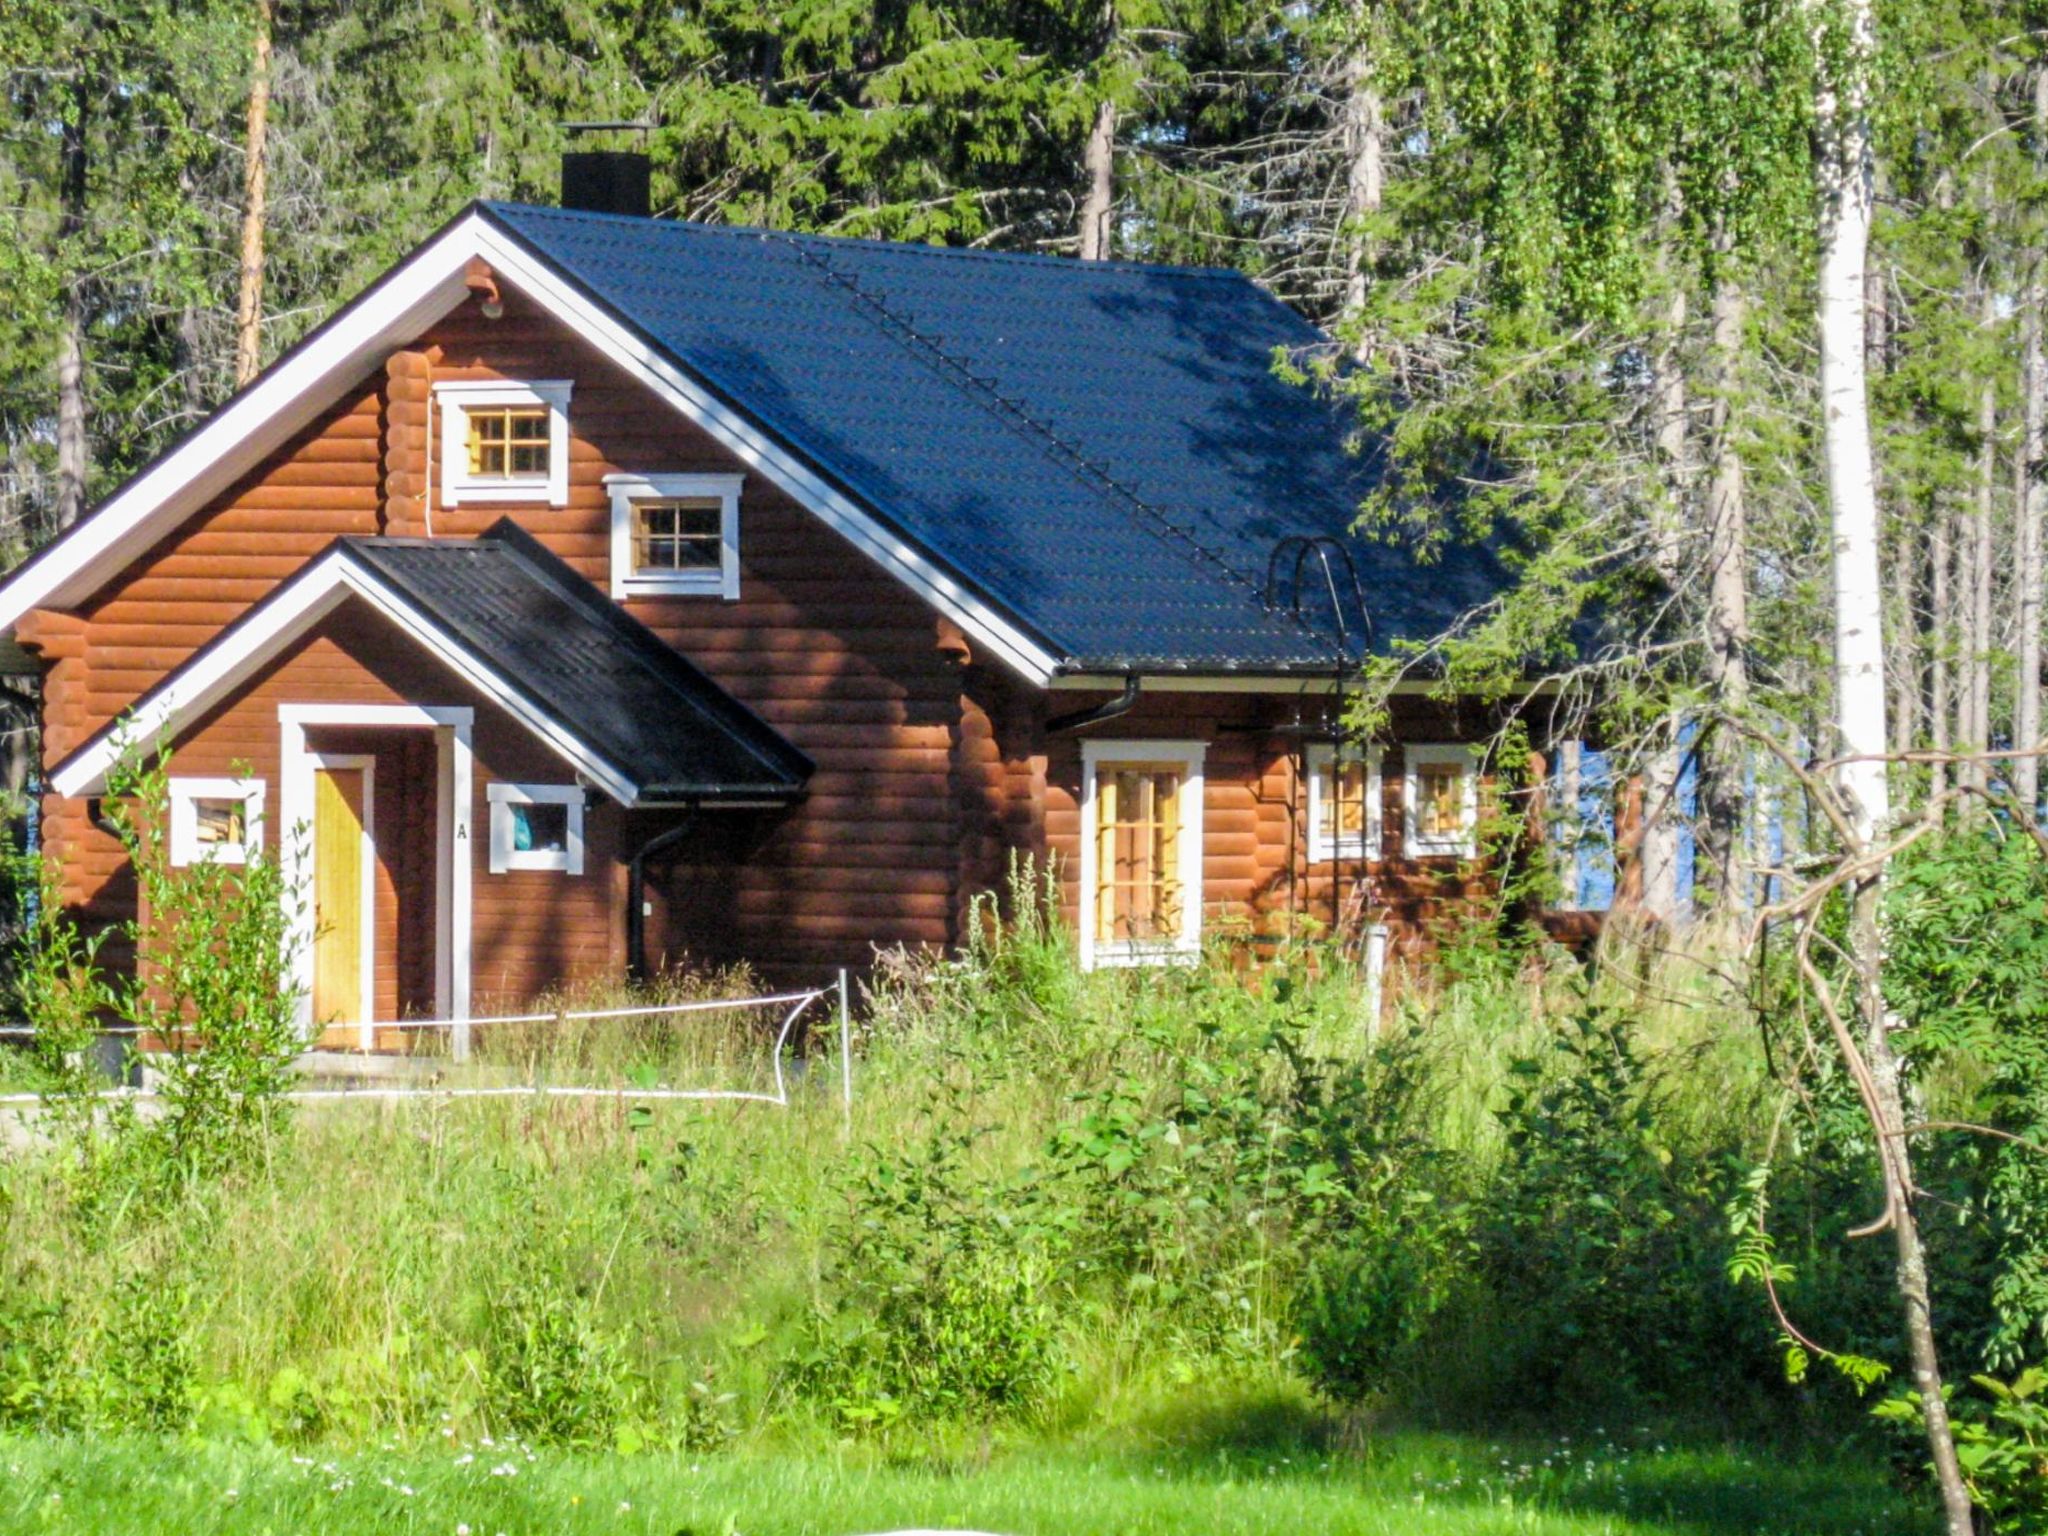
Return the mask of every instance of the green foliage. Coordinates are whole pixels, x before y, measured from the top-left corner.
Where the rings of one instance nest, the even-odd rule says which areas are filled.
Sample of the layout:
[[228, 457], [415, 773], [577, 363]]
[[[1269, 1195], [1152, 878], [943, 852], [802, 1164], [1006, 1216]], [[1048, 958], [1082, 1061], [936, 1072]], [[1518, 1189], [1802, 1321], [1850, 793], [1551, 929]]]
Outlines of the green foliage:
[[511, 1433], [552, 1445], [609, 1446], [633, 1396], [620, 1341], [597, 1324], [594, 1299], [564, 1274], [561, 1256], [549, 1251], [544, 1237], [519, 1251], [511, 1270], [492, 1287], [488, 1303], [485, 1410], [493, 1421]]
[[[35, 1043], [45, 1113], [67, 1133], [82, 1167], [81, 1212], [125, 1199], [124, 1187], [150, 1189], [217, 1176], [251, 1164], [286, 1125], [292, 1064], [302, 1048], [292, 961], [296, 911], [275, 861], [254, 850], [245, 864], [174, 864], [170, 854], [167, 758], [149, 768], [125, 764], [110, 781], [108, 821], [128, 857], [138, 890], [137, 916], [87, 936], [63, 905], [52, 871], [43, 870], [36, 926], [28, 933], [16, 968], [15, 999], [38, 1031]], [[163, 1112], [144, 1120], [126, 1102], [107, 1103], [98, 1050], [108, 1023], [160, 1048], [147, 1054]], [[128, 975], [112, 974], [100, 957], [110, 942], [146, 960]]]
[[1989, 825], [1921, 844], [1900, 860], [1887, 891], [1888, 938], [1887, 997], [1912, 1029], [1908, 1049], [1920, 1073], [1952, 1073], [1970, 1084], [1964, 1112], [1952, 1118], [1985, 1128], [1947, 1142], [1960, 1193], [1990, 1230], [1990, 1318], [1980, 1349], [1990, 1365], [2010, 1370], [2048, 1345], [2048, 863], [2030, 838]]
[[1044, 1293], [1062, 1245], [1015, 1189], [971, 1173], [966, 1165], [976, 1134], [944, 1100], [934, 1104], [930, 1131], [922, 1142], [894, 1155], [872, 1148], [856, 1165], [847, 1208], [827, 1240], [833, 1257], [799, 1375], [848, 1428], [886, 1429], [902, 1418], [1003, 1417], [1037, 1408], [1051, 1384], [1056, 1357], [1051, 1311]]
[[[2024, 1369], [2008, 1382], [1984, 1374], [1972, 1377], [1975, 1393], [1947, 1394], [1959, 1462], [1972, 1498], [2001, 1536], [2039, 1536], [2048, 1531], [2048, 1372], [2037, 1366]], [[1910, 1429], [1917, 1438], [1922, 1433], [1923, 1407], [1916, 1393], [1901, 1390], [1878, 1408], [1879, 1418]]]

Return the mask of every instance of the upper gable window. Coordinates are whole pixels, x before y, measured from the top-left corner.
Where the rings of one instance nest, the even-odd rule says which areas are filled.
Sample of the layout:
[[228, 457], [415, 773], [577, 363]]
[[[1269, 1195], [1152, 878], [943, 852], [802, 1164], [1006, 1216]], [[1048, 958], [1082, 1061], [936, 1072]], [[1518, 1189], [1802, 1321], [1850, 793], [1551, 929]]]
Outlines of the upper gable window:
[[612, 510], [611, 587], [614, 597], [678, 594], [716, 595], [735, 600], [739, 595], [739, 502], [743, 476], [716, 474], [607, 475]]
[[443, 382], [435, 385], [435, 400], [442, 413], [440, 484], [442, 504], [453, 507], [466, 502], [521, 501], [560, 506], [567, 502], [569, 380], [530, 382]]

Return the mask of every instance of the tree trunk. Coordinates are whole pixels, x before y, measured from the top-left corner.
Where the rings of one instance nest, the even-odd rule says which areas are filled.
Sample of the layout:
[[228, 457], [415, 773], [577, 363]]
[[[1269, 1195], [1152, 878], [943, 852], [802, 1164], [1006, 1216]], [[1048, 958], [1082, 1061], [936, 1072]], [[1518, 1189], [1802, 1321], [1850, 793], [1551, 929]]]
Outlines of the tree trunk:
[[[1988, 377], [1980, 385], [1977, 426], [1978, 438], [1976, 483], [1968, 531], [1968, 623], [1966, 673], [1968, 727], [1960, 746], [1973, 759], [1961, 765], [1960, 782], [1981, 788], [1990, 782], [1989, 768], [1983, 756], [1990, 744], [1995, 484], [1997, 464], [1995, 383]], [[1988, 285], [1983, 302], [1983, 323], [1988, 327], [1996, 323]]]
[[[1724, 715], [1741, 718], [1749, 700], [1747, 580], [1748, 556], [1744, 465], [1735, 441], [1734, 395], [1738, 383], [1746, 317], [1746, 294], [1724, 270], [1713, 283], [1709, 363], [1712, 395], [1708, 421], [1711, 454], [1706, 506], [1707, 559], [1706, 678], [1713, 701]], [[1700, 788], [1703, 814], [1702, 847], [1715, 913], [1730, 918], [1738, 908], [1745, 762], [1739, 738], [1732, 732], [1709, 733], [1700, 758]]]
[[[1666, 270], [1670, 290], [1662, 323], [1663, 346], [1655, 362], [1655, 391], [1651, 405], [1657, 454], [1664, 478], [1664, 494], [1656, 510], [1651, 557], [1656, 573], [1667, 589], [1676, 592], [1685, 580], [1684, 524], [1696, 494], [1689, 393], [1684, 354], [1689, 312], [1683, 279]], [[1655, 746], [1644, 768], [1644, 819], [1642, 839], [1642, 903], [1648, 915], [1667, 922], [1677, 918], [1681, 904], [1678, 864], [1680, 824], [1681, 720], [1673, 714], [1659, 724]]]
[[1929, 709], [1932, 747], [1936, 756], [1930, 772], [1930, 794], [1938, 797], [1946, 793], [1950, 765], [1943, 759], [1953, 746], [1954, 704], [1951, 685], [1954, 618], [1952, 593], [1954, 561], [1947, 508], [1937, 506], [1932, 522], [1928, 558], [1930, 581], [1930, 686]]
[[78, 249], [86, 222], [88, 187], [88, 134], [93, 101], [92, 83], [83, 73], [73, 86], [71, 112], [62, 127], [58, 264], [66, 274], [57, 344], [57, 481], [55, 515], [57, 532], [71, 528], [85, 509], [89, 468], [85, 367], [86, 283], [83, 252]]
[[[1085, 186], [1079, 221], [1079, 256], [1083, 261], [1106, 260], [1112, 255], [1115, 200], [1115, 155], [1119, 110], [1100, 79], [1097, 88], [1102, 91], [1083, 153], [1082, 169]], [[1101, 0], [1096, 60], [1098, 72], [1106, 72], [1119, 42], [1117, 0]]]
[[[1869, 418], [1864, 331], [1865, 281], [1873, 202], [1874, 163], [1868, 96], [1876, 43], [1872, 0], [1846, 0], [1841, 6], [1814, 6], [1817, 49], [1823, 62], [1816, 108], [1821, 215], [1817, 312], [1820, 348], [1819, 374], [1833, 550], [1837, 747], [1845, 756], [1837, 781], [1861, 853], [1871, 848], [1890, 820], [1879, 548], [1879, 516]], [[1973, 1517], [1947, 1413], [1928, 1307], [1925, 1264], [1914, 1214], [1903, 1127], [1897, 1066], [1882, 989], [1883, 950], [1878, 924], [1881, 876], [1872, 870], [1854, 891], [1851, 943], [1862, 984], [1857, 995], [1864, 1039], [1879, 1086], [1879, 1155], [1892, 1201], [1896, 1273], [1922, 1411], [1949, 1536], [1972, 1536]]]
[[1113, 213], [1115, 197], [1114, 158], [1118, 114], [1115, 104], [1106, 98], [1098, 103], [1095, 119], [1084, 149], [1083, 170], [1087, 185], [1080, 215], [1079, 256], [1084, 261], [1107, 260], [1111, 254]]
[[[2043, 580], [2043, 543], [2038, 485], [2048, 427], [2048, 362], [2042, 349], [2043, 255], [2038, 248], [2031, 253], [2026, 286], [2021, 298], [2023, 333], [2023, 440], [2015, 475], [2015, 517], [2017, 524], [2017, 667], [2014, 744], [2024, 754], [2042, 746], [2041, 688]], [[2048, 169], [2048, 67], [2036, 67], [2033, 80], [2033, 160], [2037, 181]], [[2040, 762], [2025, 754], [2014, 762], [2014, 787], [2022, 805], [2039, 817]]]
[[238, 389], [254, 378], [261, 367], [262, 317], [265, 251], [267, 123], [269, 97], [273, 16], [271, 0], [257, 0], [251, 79], [247, 104], [240, 261], [235, 348], [235, 382]]
[[[1340, 322], [1356, 323], [1367, 296], [1375, 242], [1362, 225], [1381, 211], [1384, 198], [1384, 117], [1369, 50], [1362, 42], [1346, 57], [1343, 111], [1343, 146], [1347, 175], [1341, 231], [1344, 243], [1345, 285]], [[1362, 338], [1354, 345], [1362, 361], [1365, 348]]]
[[[1879, 516], [1870, 428], [1864, 343], [1865, 272], [1872, 211], [1872, 152], [1863, 84], [1824, 87], [1821, 174], [1823, 210], [1818, 300], [1819, 366], [1827, 483], [1832, 522], [1837, 750], [1848, 758], [1838, 776], [1859, 836], [1869, 842], [1891, 816], [1884, 754], [1888, 749], [1879, 560]], [[1850, 69], [1867, 58], [1874, 31], [1868, 0], [1847, 0], [1846, 18], [1858, 37]]]

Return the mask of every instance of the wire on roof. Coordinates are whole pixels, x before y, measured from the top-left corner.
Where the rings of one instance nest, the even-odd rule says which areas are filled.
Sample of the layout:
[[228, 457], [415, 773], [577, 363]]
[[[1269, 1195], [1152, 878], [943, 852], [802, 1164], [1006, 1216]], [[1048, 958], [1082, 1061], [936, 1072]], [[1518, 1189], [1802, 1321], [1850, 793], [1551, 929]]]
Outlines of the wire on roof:
[[1270, 616], [1288, 620], [1319, 641], [1327, 638], [1299, 612], [1280, 609], [1269, 603], [1263, 586], [1235, 568], [1226, 558], [1200, 541], [1193, 532], [1115, 477], [1106, 466], [1094, 463], [1055, 430], [976, 375], [935, 340], [918, 330], [910, 317], [902, 315], [801, 240], [778, 235], [805, 261], [878, 317], [884, 328], [899, 334], [974, 394], [988, 398], [1019, 427], [1052, 448], [1053, 456], [1081, 478], [1093, 480], [1172, 537], [1181, 540], [1197, 559], [1213, 565], [1228, 580], [1243, 588]]

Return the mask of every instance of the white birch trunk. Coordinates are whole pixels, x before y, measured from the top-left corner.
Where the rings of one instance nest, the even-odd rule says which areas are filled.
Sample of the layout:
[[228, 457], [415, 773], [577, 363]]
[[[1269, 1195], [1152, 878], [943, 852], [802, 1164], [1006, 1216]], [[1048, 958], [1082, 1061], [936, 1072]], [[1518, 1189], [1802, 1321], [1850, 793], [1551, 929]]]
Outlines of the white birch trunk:
[[[1837, 749], [1846, 758], [1837, 777], [1859, 836], [1870, 840], [1891, 816], [1885, 756], [1888, 747], [1879, 547], [1880, 522], [1870, 425], [1865, 354], [1865, 282], [1873, 200], [1872, 148], [1863, 84], [1850, 81], [1846, 98], [1825, 87], [1820, 112], [1824, 130], [1820, 167], [1822, 211], [1818, 294], [1819, 374], [1833, 549]], [[1868, 60], [1875, 35], [1869, 0], [1850, 0], [1846, 8], [1860, 62]]]
[[[2043, 543], [2038, 479], [2048, 430], [2048, 360], [2043, 354], [2043, 255], [2037, 248], [2032, 254], [2023, 299], [2023, 439], [2015, 481], [2015, 516], [2017, 523], [2017, 677], [2014, 742], [2023, 754], [2042, 746], [2041, 688], [2043, 595]], [[2048, 160], [2048, 68], [2037, 68], [2033, 80], [2034, 172], [2039, 179]], [[2014, 786], [2021, 804], [2039, 816], [2040, 759], [2024, 754], [2014, 762]]]

